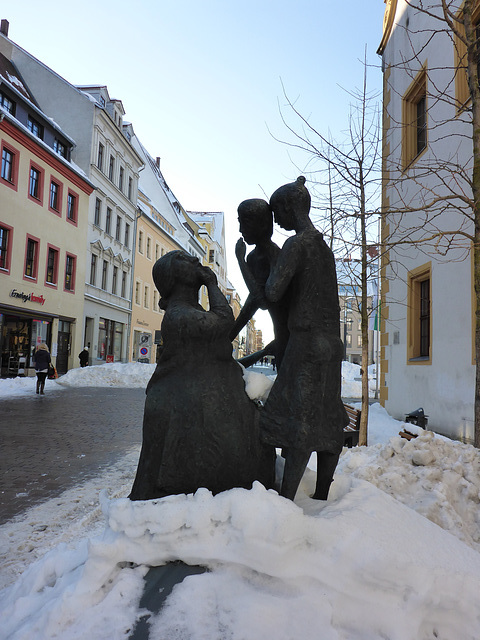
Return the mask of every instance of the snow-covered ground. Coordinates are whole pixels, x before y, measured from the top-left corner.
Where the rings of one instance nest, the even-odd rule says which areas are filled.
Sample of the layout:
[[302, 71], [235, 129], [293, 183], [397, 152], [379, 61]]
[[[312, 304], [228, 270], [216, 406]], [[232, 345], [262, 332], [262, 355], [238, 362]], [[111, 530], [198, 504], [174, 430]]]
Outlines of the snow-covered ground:
[[[294, 504], [257, 484], [249, 491], [237, 489], [213, 497], [206, 489], [189, 496], [173, 496], [153, 501], [131, 503], [127, 498], [135, 472], [139, 449], [133, 449], [106, 473], [26, 512], [0, 528], [0, 617], [0, 639], [125, 639], [139, 614], [138, 604], [147, 567], [177, 560], [207, 566], [210, 572], [188, 577], [174, 589], [160, 613], [153, 618], [150, 637], [162, 640], [334, 640], [478, 640], [480, 636], [480, 454], [475, 448], [426, 432], [410, 442], [397, 436], [404, 425], [388, 416], [377, 403], [370, 409], [369, 446], [343, 451], [327, 503], [309, 499], [315, 484], [315, 455], [311, 460]], [[107, 365], [71, 371], [54, 383], [68, 391], [68, 385], [136, 386], [151, 375], [150, 365]], [[33, 393], [32, 380], [13, 383], [0, 381], [0, 396]], [[246, 378], [250, 393], [265, 397], [272, 380]]]

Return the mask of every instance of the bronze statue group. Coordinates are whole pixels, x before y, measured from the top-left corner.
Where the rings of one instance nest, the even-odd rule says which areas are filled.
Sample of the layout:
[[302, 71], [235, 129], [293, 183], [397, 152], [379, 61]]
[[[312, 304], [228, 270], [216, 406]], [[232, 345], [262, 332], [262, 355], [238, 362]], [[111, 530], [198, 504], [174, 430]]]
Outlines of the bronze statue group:
[[[341, 399], [341, 367], [343, 347], [340, 337], [340, 318], [334, 255], [309, 218], [310, 196], [302, 176], [294, 182], [278, 188], [268, 202], [258, 199], [245, 200], [238, 208], [241, 238], [235, 251], [250, 294], [237, 320], [217, 284], [215, 273], [186, 252], [172, 251], [158, 260], [153, 269], [154, 282], [161, 295], [160, 307], [166, 311], [162, 324], [164, 348], [156, 369], [148, 385], [144, 416], [142, 448], [136, 476], [130, 496], [131, 500], [147, 500], [172, 494], [191, 493], [204, 486], [215, 494], [236, 487], [250, 488], [257, 479], [268, 488], [275, 487], [275, 448], [281, 448], [285, 463], [279, 494], [293, 500], [312, 452], [317, 451], [317, 480], [314, 498], [326, 501], [343, 443], [343, 429], [349, 421]], [[265, 349], [244, 359], [245, 367], [268, 354], [275, 356], [278, 374], [264, 407], [258, 407], [245, 393], [242, 369], [232, 357], [232, 341], [259, 308], [268, 309], [273, 323], [275, 338]], [[281, 228], [295, 232], [280, 249], [272, 240], [273, 218]], [[207, 288], [210, 308], [207, 312], [198, 304], [198, 291], [203, 284]], [[255, 247], [246, 258], [246, 243]]]

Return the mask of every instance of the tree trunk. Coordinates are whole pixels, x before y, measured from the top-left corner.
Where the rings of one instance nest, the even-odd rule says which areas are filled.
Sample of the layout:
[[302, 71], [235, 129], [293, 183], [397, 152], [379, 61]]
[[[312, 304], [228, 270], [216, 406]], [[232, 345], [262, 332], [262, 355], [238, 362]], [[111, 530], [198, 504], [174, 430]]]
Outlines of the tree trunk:
[[473, 160], [472, 188], [473, 202], [474, 234], [473, 250], [475, 296], [476, 306], [475, 347], [476, 378], [475, 385], [475, 416], [474, 443], [475, 447], [480, 448], [480, 369], [478, 365], [480, 361], [480, 91], [477, 66], [478, 46], [476, 39], [476, 29], [472, 21], [472, 0], [465, 0], [463, 8], [463, 17], [467, 47], [467, 75], [472, 104], [472, 126]]

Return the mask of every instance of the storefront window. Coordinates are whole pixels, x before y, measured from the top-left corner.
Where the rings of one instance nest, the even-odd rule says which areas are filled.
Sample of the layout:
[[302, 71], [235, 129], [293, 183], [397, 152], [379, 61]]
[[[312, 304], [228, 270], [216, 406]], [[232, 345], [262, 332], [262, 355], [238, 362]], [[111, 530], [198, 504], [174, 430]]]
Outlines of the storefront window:
[[107, 356], [113, 356], [114, 361], [120, 361], [122, 350], [123, 324], [118, 322], [102, 318], [100, 318], [99, 323], [98, 354], [98, 358], [102, 360], [107, 360]]

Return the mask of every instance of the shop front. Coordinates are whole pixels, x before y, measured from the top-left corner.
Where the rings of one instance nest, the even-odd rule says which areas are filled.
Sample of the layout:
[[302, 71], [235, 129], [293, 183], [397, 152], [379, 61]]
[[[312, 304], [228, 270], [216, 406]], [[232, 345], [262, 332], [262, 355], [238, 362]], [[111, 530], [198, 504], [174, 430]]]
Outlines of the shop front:
[[52, 338], [53, 316], [41, 314], [36, 314], [0, 307], [0, 342], [1, 364], [1, 376], [5, 377], [21, 375], [26, 375], [29, 368], [33, 367], [32, 359], [35, 349], [39, 344], [44, 343], [51, 349]]
[[13, 307], [0, 307], [0, 374], [2, 378], [9, 377], [33, 375], [34, 364], [33, 357], [35, 350], [39, 344], [45, 343], [51, 354], [58, 373], [63, 375], [68, 369], [74, 319], [70, 318], [61, 318], [52, 314], [19, 310]]

